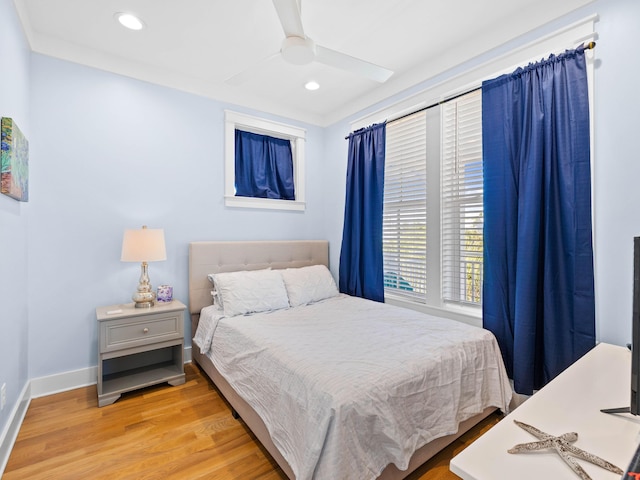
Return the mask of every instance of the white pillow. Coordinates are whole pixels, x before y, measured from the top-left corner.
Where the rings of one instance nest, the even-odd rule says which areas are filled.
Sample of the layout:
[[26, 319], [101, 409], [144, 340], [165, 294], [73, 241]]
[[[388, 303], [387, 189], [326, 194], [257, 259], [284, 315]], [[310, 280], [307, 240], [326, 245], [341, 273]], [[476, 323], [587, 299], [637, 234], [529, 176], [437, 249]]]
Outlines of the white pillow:
[[289, 302], [292, 307], [304, 305], [339, 295], [339, 293], [332, 275], [325, 265], [315, 265], [311, 266], [298, 268], [290, 268], [280, 271], [282, 275], [289, 299]]
[[241, 315], [287, 308], [289, 304], [287, 294], [281, 274], [276, 270], [241, 271], [213, 274], [213, 282], [218, 296], [221, 301], [220, 304], [224, 311], [225, 316]]
[[209, 274], [208, 277], [214, 288], [215, 289], [211, 290], [212, 302], [215, 305], [222, 307], [222, 300], [218, 292], [215, 288], [216, 287], [214, 279], [215, 275], [216, 274]]

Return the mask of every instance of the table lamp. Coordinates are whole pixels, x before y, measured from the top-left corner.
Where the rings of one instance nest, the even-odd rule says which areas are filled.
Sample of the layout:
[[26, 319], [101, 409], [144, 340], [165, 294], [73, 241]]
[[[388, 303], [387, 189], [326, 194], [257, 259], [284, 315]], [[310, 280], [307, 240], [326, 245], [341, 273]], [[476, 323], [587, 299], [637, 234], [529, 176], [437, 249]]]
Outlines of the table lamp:
[[141, 262], [141, 274], [137, 290], [132, 297], [137, 308], [146, 308], [154, 306], [155, 294], [149, 281], [148, 270], [148, 262], [166, 260], [166, 250], [163, 229], [149, 229], [144, 225], [141, 230], [127, 229], [124, 233], [122, 245], [121, 261], [130, 262]]

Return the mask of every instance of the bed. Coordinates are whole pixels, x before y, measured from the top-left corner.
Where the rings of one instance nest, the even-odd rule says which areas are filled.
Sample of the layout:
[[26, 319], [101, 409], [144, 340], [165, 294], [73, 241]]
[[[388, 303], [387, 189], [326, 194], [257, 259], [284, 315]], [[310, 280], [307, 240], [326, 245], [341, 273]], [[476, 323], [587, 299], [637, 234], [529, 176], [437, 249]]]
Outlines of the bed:
[[[223, 308], [213, 304], [211, 276], [233, 272], [282, 276], [297, 283], [300, 272], [328, 272], [328, 241], [230, 242], [191, 242], [189, 249], [189, 299], [194, 343], [191, 355], [290, 479], [359, 478], [402, 479], [497, 408], [506, 410], [512, 394], [495, 339], [486, 331], [456, 322], [338, 294], [317, 301], [305, 302], [305, 290], [287, 289], [292, 306], [245, 315], [225, 316]], [[427, 371], [415, 354], [422, 351], [442, 364]], [[443, 344], [423, 349], [421, 336], [437, 338]], [[370, 342], [354, 359], [354, 345]], [[414, 329], [402, 335], [400, 325]], [[388, 319], [396, 322], [390, 335]], [[360, 334], [363, 326], [371, 340]], [[454, 381], [441, 375], [453, 373]], [[323, 357], [323, 348], [332, 353]], [[243, 284], [229, 283], [241, 289]]]

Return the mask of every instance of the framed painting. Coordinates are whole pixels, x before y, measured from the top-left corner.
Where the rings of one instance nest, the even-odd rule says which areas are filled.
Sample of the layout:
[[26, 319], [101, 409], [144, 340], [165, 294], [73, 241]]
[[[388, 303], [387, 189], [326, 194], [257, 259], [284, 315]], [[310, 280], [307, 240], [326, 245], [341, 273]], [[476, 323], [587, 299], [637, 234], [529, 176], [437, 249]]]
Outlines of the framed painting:
[[1, 145], [0, 156], [1, 164], [0, 175], [1, 193], [9, 196], [19, 201], [28, 202], [28, 142], [13, 120], [7, 117], [2, 117], [0, 121]]

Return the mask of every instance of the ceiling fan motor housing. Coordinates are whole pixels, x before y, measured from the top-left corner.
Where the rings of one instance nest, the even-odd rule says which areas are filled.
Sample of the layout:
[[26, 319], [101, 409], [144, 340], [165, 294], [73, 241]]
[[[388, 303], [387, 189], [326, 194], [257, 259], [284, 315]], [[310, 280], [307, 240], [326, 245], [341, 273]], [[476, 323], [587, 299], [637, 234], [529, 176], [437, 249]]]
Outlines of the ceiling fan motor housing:
[[316, 50], [315, 43], [309, 38], [291, 36], [285, 38], [282, 44], [281, 51], [282, 57], [289, 63], [297, 65], [304, 65], [312, 62], [316, 55]]

